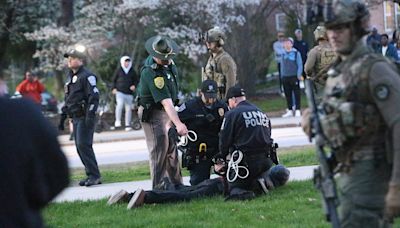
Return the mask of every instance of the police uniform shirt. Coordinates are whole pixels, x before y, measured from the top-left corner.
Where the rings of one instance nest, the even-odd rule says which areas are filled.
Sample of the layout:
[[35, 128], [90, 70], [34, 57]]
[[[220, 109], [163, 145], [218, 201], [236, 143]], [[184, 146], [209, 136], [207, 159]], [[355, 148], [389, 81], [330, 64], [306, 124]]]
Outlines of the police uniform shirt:
[[225, 113], [228, 109], [226, 104], [218, 100], [210, 107], [206, 107], [200, 97], [197, 97], [187, 102], [186, 102], [180, 106], [178, 111], [178, 115], [181, 121], [186, 125], [188, 129], [196, 131], [197, 136], [197, 140], [194, 142], [189, 141], [188, 145], [189, 149], [198, 151], [200, 143], [206, 143], [207, 147], [207, 150], [212, 150], [213, 152], [217, 152], [219, 139], [218, 136]]
[[142, 68], [141, 73], [140, 81], [138, 91], [139, 91], [140, 105], [158, 103], [164, 99], [171, 98], [173, 102], [177, 102], [178, 85], [177, 78], [177, 70], [174, 62], [167, 66], [161, 66], [156, 64], [150, 55], [146, 60], [145, 66]]
[[71, 69], [68, 73], [68, 78], [67, 82], [65, 86], [65, 103], [67, 108], [70, 108], [71, 106], [79, 104], [83, 101], [87, 106], [85, 111], [88, 111], [94, 115], [97, 109], [99, 101], [99, 91], [96, 86], [97, 79], [95, 75], [82, 66], [75, 74]]
[[245, 100], [239, 103], [237, 107], [231, 110], [225, 114], [225, 118], [221, 127], [219, 147], [222, 155], [226, 156], [231, 148], [238, 149], [246, 154], [256, 154], [266, 152], [271, 142], [271, 126], [270, 121], [266, 114], [264, 113], [254, 105]]

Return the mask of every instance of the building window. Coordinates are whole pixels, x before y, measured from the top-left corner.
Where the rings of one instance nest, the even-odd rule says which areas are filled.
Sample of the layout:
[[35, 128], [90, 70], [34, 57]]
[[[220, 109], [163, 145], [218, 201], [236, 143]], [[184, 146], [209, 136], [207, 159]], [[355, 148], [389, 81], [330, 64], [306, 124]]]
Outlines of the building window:
[[276, 29], [278, 31], [284, 31], [286, 27], [287, 20], [286, 19], [286, 15], [283, 13], [279, 13], [275, 15]]
[[395, 4], [395, 24], [396, 28], [395, 26], [396, 29], [399, 28], [400, 24], [400, 8], [398, 4]]
[[[393, 3], [388, 1], [384, 1], [383, 3], [384, 9], [384, 26], [385, 32], [391, 32], [393, 31], [395, 27], [395, 23], [396, 23], [397, 23], [397, 19], [396, 22], [395, 22], [395, 18], [393, 12], [394, 12], [393, 7]], [[397, 14], [397, 12], [394, 13]]]

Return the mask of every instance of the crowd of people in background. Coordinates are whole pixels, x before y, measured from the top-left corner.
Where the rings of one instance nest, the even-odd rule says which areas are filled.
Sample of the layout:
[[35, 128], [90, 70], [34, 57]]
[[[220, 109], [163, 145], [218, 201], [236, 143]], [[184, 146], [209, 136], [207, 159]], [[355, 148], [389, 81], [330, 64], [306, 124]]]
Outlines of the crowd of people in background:
[[[277, 31], [277, 40], [273, 43], [274, 59], [277, 65], [280, 94], [286, 98], [287, 108], [282, 116], [283, 117], [297, 117], [301, 116], [301, 88], [304, 88], [303, 80], [312, 76], [306, 74], [305, 64], [306, 64], [309, 57], [309, 45], [303, 38], [303, 33], [301, 29], [296, 29], [293, 34], [295, 38], [294, 40], [291, 36], [286, 36], [283, 31]], [[395, 30], [390, 40], [389, 35], [385, 33], [379, 34], [377, 29], [374, 26], [366, 39], [367, 45], [373, 49], [375, 53], [381, 54], [394, 62], [400, 62], [400, 46], [399, 31]], [[315, 37], [316, 47], [321, 43], [326, 49], [329, 45], [327, 38]], [[313, 64], [309, 65], [309, 70], [313, 68], [316, 60], [313, 53]], [[333, 63], [334, 58], [329, 58], [329, 64]], [[318, 26], [317, 29], [321, 27], [322, 26]]]

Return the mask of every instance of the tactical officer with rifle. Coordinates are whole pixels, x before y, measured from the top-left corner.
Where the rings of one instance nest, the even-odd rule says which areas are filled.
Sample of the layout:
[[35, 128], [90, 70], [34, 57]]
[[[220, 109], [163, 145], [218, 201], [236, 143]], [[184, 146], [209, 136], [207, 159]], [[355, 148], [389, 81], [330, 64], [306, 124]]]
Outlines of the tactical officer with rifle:
[[178, 76], [177, 68], [172, 58], [177, 54], [178, 46], [173, 40], [168, 37], [158, 35], [148, 39], [145, 44], [145, 48], [149, 54], [142, 69], [138, 91], [139, 106], [138, 113], [140, 119], [141, 119], [149, 152], [150, 171], [151, 175], [153, 189], [157, 189], [157, 186], [161, 184], [164, 177], [168, 177], [171, 183], [178, 185], [182, 185], [182, 177], [177, 152], [176, 141], [172, 140], [168, 137], [168, 132], [174, 124], [179, 135], [186, 135], [188, 132], [186, 125], [180, 120], [174, 106], [178, 104], [178, 84], [177, 80]]
[[236, 84], [237, 76], [237, 67], [235, 62], [231, 56], [224, 50], [223, 46], [225, 45], [226, 37], [223, 31], [219, 27], [215, 27], [209, 30], [208, 30], [205, 36], [205, 41], [210, 54], [209, 58], [202, 74], [202, 80], [210, 79], [216, 81], [218, 86], [218, 99], [224, 99], [228, 89]]
[[200, 96], [183, 103], [179, 108], [178, 115], [181, 121], [187, 125], [188, 129], [192, 130], [197, 137], [193, 141], [189, 139], [186, 144], [181, 147], [183, 153], [182, 156], [182, 167], [187, 167], [190, 173], [190, 185], [196, 185], [204, 180], [209, 179], [211, 168], [213, 164], [211, 160], [218, 151], [219, 133], [224, 115], [228, 109], [226, 104], [218, 99], [217, 98], [217, 83], [212, 80], [205, 80], [202, 84]]
[[92, 147], [95, 123], [96, 112], [99, 102], [99, 89], [96, 87], [97, 77], [82, 65], [85, 58], [84, 51], [77, 48], [71, 50], [64, 54], [64, 58], [68, 58], [68, 68], [70, 69], [67, 74], [67, 81], [64, 87], [65, 91], [65, 104], [62, 111], [59, 127], [59, 131], [64, 129], [64, 121], [66, 120], [67, 116], [72, 118], [73, 124], [75, 143], [79, 156], [85, 167], [85, 170], [87, 177], [79, 182], [79, 186], [88, 186], [101, 184], [101, 177], [95, 155]]
[[[320, 171], [316, 177], [323, 193], [333, 227], [385, 227], [396, 217], [400, 216], [400, 139], [400, 78], [395, 66], [383, 57], [373, 53], [363, 41], [362, 37], [368, 33], [369, 25], [369, 12], [364, 3], [359, 1], [340, 0], [332, 2], [328, 1], [325, 22], [329, 41], [338, 58], [328, 72], [328, 77], [322, 100], [312, 113], [313, 131], [309, 130], [310, 116], [303, 115], [303, 128], [308, 135], [315, 134], [321, 165]], [[337, 186], [339, 194], [339, 200], [335, 199], [335, 185], [333, 177], [334, 173], [339, 173]], [[333, 152], [329, 158], [323, 151], [324, 146], [329, 146]], [[338, 219], [335, 212], [337, 203], [339, 202]], [[309, 95], [310, 107], [315, 103]], [[312, 94], [309, 88], [307, 94]]]

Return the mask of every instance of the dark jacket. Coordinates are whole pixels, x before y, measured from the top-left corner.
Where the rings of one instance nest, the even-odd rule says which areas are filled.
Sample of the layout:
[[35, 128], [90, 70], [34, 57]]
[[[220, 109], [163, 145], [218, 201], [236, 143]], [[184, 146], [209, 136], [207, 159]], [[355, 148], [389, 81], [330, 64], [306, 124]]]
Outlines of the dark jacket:
[[219, 137], [218, 137], [221, 126], [225, 113], [228, 109], [226, 104], [218, 100], [209, 108], [206, 107], [199, 96], [193, 99], [188, 101], [181, 105], [178, 111], [178, 115], [181, 121], [186, 124], [187, 128], [191, 130], [195, 131], [198, 137], [196, 141], [194, 142], [189, 141], [188, 145], [188, 149], [194, 151], [198, 152], [200, 143], [206, 143], [207, 147], [207, 154], [214, 155], [218, 150]]
[[[388, 44], [388, 48], [387, 48], [385, 57], [387, 57], [393, 61], [398, 61], [400, 60], [398, 54], [397, 55], [397, 50], [394, 45], [390, 44]], [[382, 54], [382, 46], [378, 49], [378, 53]]]
[[307, 54], [309, 50], [308, 43], [306, 41], [302, 40], [298, 41], [300, 40], [294, 40], [293, 47], [299, 51], [300, 52], [303, 63], [303, 66], [306, 61], [307, 59]]
[[124, 71], [120, 66], [119, 68], [113, 79], [113, 88], [118, 89], [116, 90], [125, 94], [133, 94], [133, 91], [129, 88], [133, 85], [137, 86], [139, 80], [137, 74], [133, 68], [132, 66], [126, 75], [126, 73]]
[[24, 99], [8, 100], [0, 98], [0, 143], [1, 147], [0, 152], [0, 172], [2, 176], [0, 183], [0, 227], [43, 227], [40, 211], [59, 193], [68, 185], [69, 179], [69, 172], [66, 158], [60, 148], [57, 138], [57, 133], [54, 127], [48, 121], [44, 119], [37, 106], [31, 102]]
[[63, 112], [67, 112], [72, 118], [71, 114], [75, 114], [83, 112], [82, 116], [86, 113], [93, 116], [95, 115], [99, 102], [99, 91], [96, 86], [97, 77], [83, 66], [74, 74], [70, 69], [67, 75], [68, 79], [65, 85], [65, 108], [63, 108]]
[[221, 128], [220, 136], [219, 149], [223, 156], [226, 156], [233, 149], [239, 149], [245, 154], [259, 154], [266, 153], [269, 149], [271, 142], [271, 128], [270, 119], [258, 108], [246, 100], [239, 103], [236, 107], [225, 114], [225, 119]]

